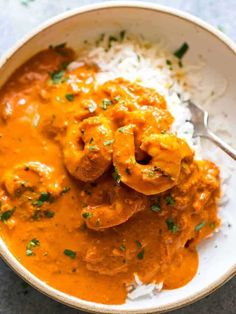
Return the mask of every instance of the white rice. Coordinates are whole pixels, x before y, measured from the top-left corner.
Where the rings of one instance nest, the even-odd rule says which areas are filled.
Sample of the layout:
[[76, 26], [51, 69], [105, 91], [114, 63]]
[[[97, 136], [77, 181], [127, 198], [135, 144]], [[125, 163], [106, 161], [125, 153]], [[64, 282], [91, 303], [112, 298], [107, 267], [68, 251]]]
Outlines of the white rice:
[[[215, 99], [224, 93], [227, 85], [225, 80], [218, 82], [215, 74], [215, 81], [211, 82], [205, 81], [201, 70], [204, 65], [202, 62], [195, 66], [189, 65], [179, 66], [179, 60], [169, 51], [163, 42], [155, 43], [151, 43], [140, 37], [127, 35], [122, 41], [112, 41], [110, 48], [108, 50], [109, 35], [105, 35], [101, 41], [96, 45], [89, 45], [80, 53], [79, 60], [72, 62], [69, 66], [69, 70], [72, 70], [83, 65], [85, 63], [97, 65], [100, 71], [96, 74], [96, 82], [98, 85], [115, 78], [122, 77], [132, 82], [136, 82], [143, 86], [153, 88], [159, 93], [165, 97], [169, 111], [170, 111], [175, 119], [171, 131], [175, 133], [180, 137], [186, 139], [188, 143], [194, 150], [197, 158], [205, 157], [212, 160], [213, 155], [219, 156], [213, 153], [209, 156], [205, 154], [199, 137], [194, 137], [194, 127], [191, 122], [191, 114], [186, 103], [190, 99], [206, 107]], [[162, 290], [163, 283], [144, 285], [139, 279], [136, 274], [134, 284], [128, 288], [128, 299], [133, 300], [144, 297], [151, 297]], [[228, 184], [231, 170], [226, 166], [223, 170], [222, 186], [223, 194], [221, 201], [221, 206], [225, 205], [228, 200], [224, 191]], [[218, 125], [222, 124], [222, 119], [218, 118]], [[167, 64], [167, 60], [171, 61], [171, 66]], [[213, 160], [217, 163], [217, 159]], [[221, 162], [217, 164], [223, 165]]]

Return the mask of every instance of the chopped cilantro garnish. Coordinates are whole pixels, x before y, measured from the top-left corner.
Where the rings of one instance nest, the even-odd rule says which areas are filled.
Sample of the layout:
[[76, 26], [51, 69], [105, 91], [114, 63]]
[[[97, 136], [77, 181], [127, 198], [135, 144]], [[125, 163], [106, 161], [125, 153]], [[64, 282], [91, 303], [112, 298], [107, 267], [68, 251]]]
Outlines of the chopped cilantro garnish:
[[151, 205], [151, 210], [155, 212], [159, 212], [161, 209], [159, 201], [155, 202], [155, 203]]
[[138, 248], [141, 248], [142, 246], [141, 242], [138, 240], [135, 241], [135, 242]]
[[175, 199], [170, 195], [168, 195], [165, 199], [167, 205], [174, 205], [175, 203]]
[[94, 215], [90, 212], [85, 212], [82, 214], [83, 218], [88, 219], [89, 219]]
[[104, 39], [105, 35], [103, 32], [98, 39], [97, 41], [96, 39], [96, 46], [98, 46]]
[[125, 170], [128, 175], [131, 175], [132, 174], [130, 169], [128, 168], [125, 169]]
[[36, 200], [32, 202], [33, 207], [34, 206], [38, 206], [39, 207], [43, 206], [44, 202], [39, 200]]
[[49, 46], [49, 48], [54, 50], [55, 51], [59, 54], [63, 56], [67, 56], [68, 53], [67, 52], [65, 49], [66, 47], [66, 43], [62, 43], [60, 44], [59, 44], [55, 46]]
[[122, 126], [124, 127], [121, 127], [117, 130], [121, 133], [123, 133], [127, 130], [127, 126]]
[[102, 105], [101, 106], [103, 110], [107, 110], [108, 106], [110, 106], [112, 103], [112, 101], [107, 99], [103, 99], [102, 101]]
[[10, 210], [7, 210], [2, 213], [1, 216], [1, 221], [5, 222], [10, 219], [12, 215], [16, 209], [16, 207], [14, 207]]
[[212, 222], [209, 224], [210, 228], [215, 229], [216, 225], [216, 223], [214, 222]]
[[168, 218], [166, 221], [167, 226], [169, 231], [173, 232], [171, 233], [177, 233], [175, 232], [179, 231], [179, 227], [175, 224], [172, 218]]
[[122, 98], [118, 95], [114, 97], [114, 100], [117, 102]]
[[60, 194], [62, 195], [70, 191], [70, 187], [66, 186], [65, 186], [61, 192]]
[[77, 258], [76, 257], [76, 252], [73, 251], [69, 249], [65, 249], [64, 252], [65, 255], [73, 259]]
[[195, 231], [199, 231], [200, 230], [205, 226], [206, 222], [204, 221], [202, 221], [202, 222], [196, 225], [195, 227]]
[[114, 139], [110, 140], [108, 140], [104, 141], [104, 145], [106, 146], [111, 145], [114, 141]]
[[45, 210], [44, 213], [45, 217], [50, 218], [54, 217], [55, 213], [53, 211], [49, 210]]
[[142, 260], [144, 257], [144, 249], [143, 249], [137, 254], [137, 258], [140, 260]]
[[89, 151], [97, 151], [98, 149], [98, 147], [94, 145], [89, 145], [88, 147]]
[[50, 76], [51, 76], [51, 81], [52, 79], [53, 84], [57, 84], [61, 83], [61, 81], [64, 75], [64, 70], [59, 70], [52, 72]]
[[32, 202], [33, 207], [34, 206], [38, 206], [39, 207], [43, 206], [45, 202], [47, 202], [51, 203], [53, 200], [53, 198], [49, 192], [41, 192], [41, 193], [38, 199]]
[[43, 202], [50, 201], [51, 198], [51, 194], [48, 192], [41, 192], [40, 196], [38, 200]]
[[171, 66], [172, 64], [172, 62], [171, 61], [167, 59], [166, 62], [167, 65]]
[[183, 43], [181, 47], [177, 50], [174, 52], [174, 54], [177, 58], [182, 59], [185, 54], [188, 50], [189, 49], [189, 45], [185, 42], [186, 43]]
[[108, 43], [108, 48], [111, 48], [112, 43], [118, 40], [117, 39], [117, 38], [113, 36], [109, 36]]
[[66, 61], [62, 63], [61, 66], [61, 70], [66, 70], [69, 64], [70, 63]]
[[122, 243], [119, 247], [120, 250], [124, 252], [126, 250], [126, 246], [123, 244]]
[[114, 167], [114, 172], [113, 170], [112, 176], [113, 178], [116, 182], [117, 183], [119, 184], [121, 180], [121, 177], [116, 167]]
[[124, 31], [123, 29], [120, 33], [120, 40], [123, 41], [125, 37], [126, 33], [125, 29]]
[[67, 100], [71, 102], [74, 101], [74, 95], [72, 94], [66, 94], [65, 97]]
[[31, 256], [34, 255], [33, 248], [34, 248], [40, 245], [39, 239], [38, 241], [35, 237], [34, 239], [30, 240], [27, 244], [26, 249], [26, 254], [27, 256]]

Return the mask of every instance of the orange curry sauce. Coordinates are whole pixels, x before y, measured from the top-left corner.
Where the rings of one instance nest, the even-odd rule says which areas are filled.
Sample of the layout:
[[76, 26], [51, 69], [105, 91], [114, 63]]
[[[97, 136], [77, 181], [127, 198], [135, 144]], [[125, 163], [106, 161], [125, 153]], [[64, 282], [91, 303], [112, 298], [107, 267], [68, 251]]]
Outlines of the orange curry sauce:
[[163, 282], [166, 289], [173, 289], [184, 285], [190, 281], [196, 273], [198, 266], [197, 244], [219, 226], [217, 215], [217, 200], [219, 196], [219, 170], [213, 163], [206, 161], [195, 161], [191, 150], [185, 142], [168, 133], [173, 118], [166, 108], [165, 100], [153, 90], [119, 79], [97, 87], [95, 83], [96, 67], [86, 65], [71, 71], [67, 69], [67, 64], [75, 58], [73, 52], [62, 46], [40, 52], [14, 73], [0, 91], [0, 133], [1, 215], [0, 228], [1, 236], [17, 259], [36, 276], [58, 290], [83, 299], [108, 304], [120, 304], [126, 301], [127, 288], [134, 280], [135, 272], [144, 283]]

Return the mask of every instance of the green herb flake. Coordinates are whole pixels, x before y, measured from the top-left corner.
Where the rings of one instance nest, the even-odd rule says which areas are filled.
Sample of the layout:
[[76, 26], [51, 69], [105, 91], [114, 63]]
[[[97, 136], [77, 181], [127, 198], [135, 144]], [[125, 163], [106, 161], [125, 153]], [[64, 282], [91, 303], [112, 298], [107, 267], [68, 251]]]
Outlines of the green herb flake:
[[31, 256], [34, 255], [33, 249], [38, 246], [40, 245], [39, 239], [38, 241], [36, 238], [34, 238], [28, 242], [26, 248], [26, 254], [27, 256]]
[[43, 206], [44, 202], [39, 200], [36, 200], [32, 202], [32, 205], [35, 206], [39, 207]]
[[54, 217], [55, 213], [53, 211], [49, 210], [45, 210], [44, 213], [44, 214], [46, 218], [50, 218]]
[[131, 175], [132, 174], [130, 169], [128, 168], [126, 168], [125, 171], [128, 175]]
[[49, 202], [51, 198], [51, 194], [48, 192], [41, 192], [40, 196], [38, 200], [42, 202], [47, 202], [45, 201]]
[[172, 232], [173, 233], [175, 233], [179, 231], [179, 227], [174, 223], [173, 219], [169, 218], [166, 220], [166, 223], [168, 230]]
[[165, 199], [166, 204], [171, 206], [174, 205], [175, 205], [175, 199], [170, 195], [168, 195]]
[[123, 29], [120, 33], [120, 40], [123, 41], [125, 37], [126, 33], [125, 29], [124, 31]]
[[143, 260], [144, 256], [144, 249], [143, 249], [137, 254], [137, 258], [140, 260]]
[[65, 186], [61, 192], [60, 194], [63, 195], [68, 192], [69, 192], [71, 188], [67, 186]]
[[97, 146], [93, 145], [89, 145], [88, 147], [89, 151], [98, 151], [99, 150]]
[[183, 64], [181, 60], [179, 60], [178, 64], [181, 69], [183, 66]]
[[1, 216], [1, 221], [5, 222], [9, 220], [15, 211], [16, 209], [16, 207], [13, 207], [11, 210], [7, 210], [2, 213]]
[[98, 46], [104, 39], [105, 35], [103, 32], [98, 39], [97, 41], [96, 39], [96, 46]]
[[159, 212], [161, 209], [159, 202], [157, 202], [151, 205], [151, 210], [154, 212]]
[[82, 214], [83, 218], [88, 219], [89, 219], [94, 215], [90, 212], [85, 212]]
[[172, 64], [172, 62], [171, 61], [167, 59], [166, 62], [167, 65], [171, 66]]
[[140, 241], [138, 240], [135, 241], [135, 242], [138, 248], [142, 248], [142, 245]]
[[204, 221], [202, 221], [202, 222], [196, 225], [195, 227], [195, 231], [199, 231], [205, 226], [206, 222]]
[[123, 244], [122, 243], [119, 247], [119, 249], [123, 252], [126, 250], [126, 246]]
[[111, 48], [112, 44], [112, 43], [117, 41], [117, 38], [113, 36], [109, 36], [108, 41], [108, 48]]
[[101, 108], [104, 110], [107, 110], [108, 106], [110, 106], [112, 103], [112, 101], [107, 99], [103, 99], [102, 102]]
[[38, 241], [36, 238], [33, 238], [32, 240], [27, 243], [27, 249], [29, 249], [40, 245], [39, 239]]
[[104, 141], [104, 145], [106, 146], [110, 145], [114, 143], [114, 139], [110, 140], [108, 140]]
[[69, 53], [65, 50], [66, 46], [66, 43], [62, 43], [60, 44], [59, 44], [55, 46], [49, 46], [49, 48], [54, 50], [55, 51], [59, 54], [63, 56], [67, 56], [68, 54]]
[[38, 199], [32, 202], [32, 205], [35, 206], [39, 207], [43, 206], [45, 202], [47, 202], [51, 203], [53, 200], [53, 198], [49, 192], [41, 192], [41, 193]]
[[73, 102], [74, 100], [74, 95], [69, 93], [70, 94], [66, 94], [65, 97], [68, 101]]
[[54, 83], [52, 84], [57, 84], [61, 83], [63, 77], [65, 72], [63, 71], [65, 70], [59, 70], [55, 71], [50, 74], [52, 82]]
[[71, 62], [65, 61], [61, 64], [61, 70], [66, 70], [68, 66], [70, 63]]
[[112, 176], [113, 178], [116, 182], [117, 183], [119, 184], [121, 180], [121, 177], [116, 167], [114, 167], [114, 172], [113, 170]]
[[209, 224], [210, 228], [215, 229], [216, 227], [216, 223], [214, 222], [212, 222]]
[[124, 127], [121, 127], [117, 130], [121, 133], [125, 133], [126, 129], [127, 131], [127, 126], [122, 126]]
[[27, 256], [31, 256], [34, 255], [33, 251], [29, 249], [26, 249], [26, 254]]
[[116, 102], [119, 102], [121, 98], [119, 95], [117, 96], [115, 96], [114, 99]]
[[65, 249], [64, 252], [64, 254], [72, 259], [75, 259], [76, 257], [76, 252], [73, 251], [69, 249]]
[[182, 59], [184, 55], [185, 55], [189, 48], [189, 46], [186, 42], [184, 43], [183, 43], [181, 47], [174, 52], [174, 54], [177, 58]]

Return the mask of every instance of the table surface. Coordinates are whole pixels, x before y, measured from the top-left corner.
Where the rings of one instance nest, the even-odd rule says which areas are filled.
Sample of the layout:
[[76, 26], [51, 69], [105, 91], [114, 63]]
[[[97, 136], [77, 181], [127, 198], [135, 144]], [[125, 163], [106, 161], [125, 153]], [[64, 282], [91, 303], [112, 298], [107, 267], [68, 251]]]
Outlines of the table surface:
[[[16, 42], [20, 38], [34, 27], [49, 18], [67, 10], [86, 4], [99, 2], [95, 0], [59, 0], [55, 1], [47, 0], [0, 0], [0, 31], [1, 35], [0, 46], [0, 56]], [[82, 314], [82, 312], [72, 309], [51, 300], [23, 282], [13, 271], [0, 260], [0, 314], [76, 314]], [[233, 39], [236, 40], [236, 1], [234, 0], [165, 0], [152, 1], [152, 2], [177, 8], [195, 15], [199, 17], [223, 31]], [[236, 299], [235, 295], [236, 285], [236, 277], [214, 293], [202, 300], [188, 307], [172, 312], [174, 314], [189, 314], [193, 313], [210, 314], [236, 314]]]

